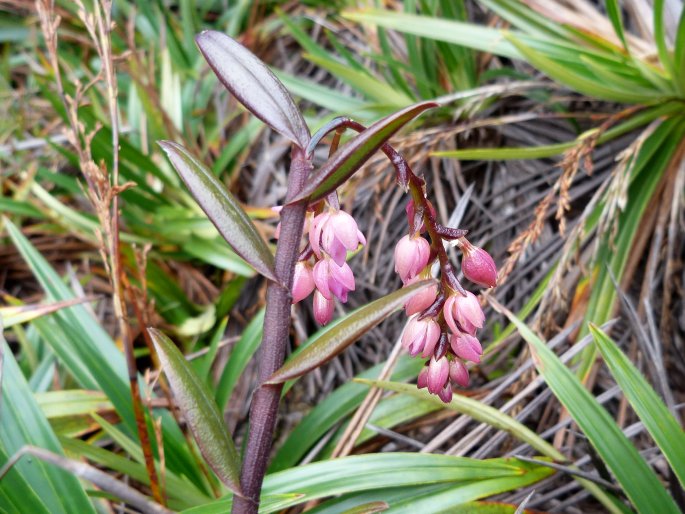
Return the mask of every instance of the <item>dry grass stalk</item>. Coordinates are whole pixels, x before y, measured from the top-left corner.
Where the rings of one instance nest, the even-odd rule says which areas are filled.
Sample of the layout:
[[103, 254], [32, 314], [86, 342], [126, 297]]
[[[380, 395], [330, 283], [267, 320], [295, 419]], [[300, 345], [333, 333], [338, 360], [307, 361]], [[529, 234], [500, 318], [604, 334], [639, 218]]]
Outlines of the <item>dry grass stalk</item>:
[[[154, 498], [160, 504], [164, 504], [160, 488], [140, 393], [130, 325], [127, 319], [127, 312], [123, 289], [124, 285], [119, 238], [119, 194], [135, 184], [131, 183], [119, 184], [119, 131], [117, 89], [110, 35], [113, 25], [111, 18], [111, 0], [101, 0], [93, 4], [93, 12], [89, 13], [81, 0], [77, 0], [78, 16], [90, 35], [103, 67], [84, 88], [77, 80], [75, 96], [71, 97], [66, 92], [62, 81], [59, 60], [57, 35], [61, 19], [54, 12], [51, 0], [36, 0], [36, 6], [58, 92], [67, 113], [69, 125], [65, 130], [67, 139], [77, 153], [81, 170], [88, 186], [86, 193], [97, 215], [100, 226], [96, 234], [99, 244], [99, 251], [113, 290], [113, 306], [125, 352], [131, 390], [134, 414]], [[78, 111], [84, 94], [98, 83], [104, 83], [109, 111], [112, 135], [113, 160], [111, 172], [102, 162], [99, 166], [92, 160], [91, 143], [99, 127], [89, 133], [79, 120]]]

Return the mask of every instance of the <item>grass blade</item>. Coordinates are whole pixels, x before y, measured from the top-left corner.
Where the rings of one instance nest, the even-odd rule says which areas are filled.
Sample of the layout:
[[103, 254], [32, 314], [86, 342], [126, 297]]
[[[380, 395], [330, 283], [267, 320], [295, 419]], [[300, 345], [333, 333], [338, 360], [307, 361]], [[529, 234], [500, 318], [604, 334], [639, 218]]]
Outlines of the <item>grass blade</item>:
[[647, 381], [611, 338], [599, 328], [590, 323], [590, 329], [598, 348], [617, 383], [654, 440], [663, 453], [681, 484], [685, 487], [685, 432], [664, 403]]
[[640, 455], [634, 445], [626, 437], [608, 413], [585, 388], [579, 380], [559, 359], [531, 329], [511, 312], [503, 311], [529, 345], [538, 370], [558, 399], [566, 408], [621, 485], [624, 491], [639, 512], [647, 514], [655, 512], [677, 514], [679, 509], [666, 491], [654, 472]]

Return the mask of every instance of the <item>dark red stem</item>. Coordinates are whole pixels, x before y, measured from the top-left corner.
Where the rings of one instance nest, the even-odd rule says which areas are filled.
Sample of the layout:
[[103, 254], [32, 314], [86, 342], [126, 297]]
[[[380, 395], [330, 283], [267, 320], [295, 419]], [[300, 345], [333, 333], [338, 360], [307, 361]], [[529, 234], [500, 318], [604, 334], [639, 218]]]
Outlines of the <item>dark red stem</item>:
[[295, 197], [302, 188], [312, 165], [302, 149], [294, 147], [288, 180], [288, 190], [284, 207], [281, 212], [281, 229], [275, 256], [275, 276], [279, 282], [269, 282], [266, 298], [266, 309], [262, 340], [258, 356], [260, 385], [253, 396], [249, 419], [250, 425], [246, 450], [243, 461], [241, 476], [241, 486], [244, 498], [234, 495], [232, 514], [256, 514], [258, 510], [260, 493], [271, 449], [282, 385], [268, 385], [264, 384], [283, 363], [290, 333], [291, 295], [294, 268], [297, 261], [307, 206], [306, 201], [288, 205], [288, 200]]

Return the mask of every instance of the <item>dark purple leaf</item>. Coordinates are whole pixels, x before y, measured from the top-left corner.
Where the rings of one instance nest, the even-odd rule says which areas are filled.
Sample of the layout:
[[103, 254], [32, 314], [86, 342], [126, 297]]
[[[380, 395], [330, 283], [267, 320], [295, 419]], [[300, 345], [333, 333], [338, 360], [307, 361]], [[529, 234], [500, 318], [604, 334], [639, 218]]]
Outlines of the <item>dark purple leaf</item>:
[[215, 74], [224, 85], [247, 109], [273, 129], [289, 139], [303, 149], [307, 148], [311, 136], [308, 128], [300, 112], [286, 88], [260, 59], [239, 43], [223, 33], [215, 31], [204, 31], [196, 36], [197, 45]]
[[153, 341], [161, 364], [179, 406], [204, 458], [220, 479], [230, 490], [237, 494], [242, 495], [239, 481], [240, 459], [221, 415], [212, 395], [203, 381], [196, 376], [182, 354], [170, 339], [158, 330], [149, 327], [148, 331]]
[[159, 144], [166, 153], [170, 161], [183, 180], [197, 202], [235, 252], [251, 265], [260, 273], [271, 280], [276, 281], [273, 271], [273, 255], [254, 225], [237, 200], [230, 194], [219, 180], [184, 148], [180, 145], [167, 141], [160, 141]]
[[271, 376], [267, 383], [272, 384], [282, 383], [305, 374], [328, 361], [340, 353], [357, 340], [365, 333], [373, 328], [402, 306], [415, 294], [422, 289], [430, 285], [435, 284], [435, 280], [429, 279], [402, 288], [384, 297], [374, 301], [352, 312], [345, 317], [321, 332], [320, 336], [298, 353], [294, 355], [278, 370]]
[[315, 201], [324, 197], [333, 191], [343, 183], [351, 176], [391, 137], [401, 128], [424, 111], [437, 106], [436, 102], [423, 102], [406, 108], [375, 123], [350, 141], [337, 152], [317, 171], [312, 174], [310, 179], [305, 187], [291, 203], [303, 200]]

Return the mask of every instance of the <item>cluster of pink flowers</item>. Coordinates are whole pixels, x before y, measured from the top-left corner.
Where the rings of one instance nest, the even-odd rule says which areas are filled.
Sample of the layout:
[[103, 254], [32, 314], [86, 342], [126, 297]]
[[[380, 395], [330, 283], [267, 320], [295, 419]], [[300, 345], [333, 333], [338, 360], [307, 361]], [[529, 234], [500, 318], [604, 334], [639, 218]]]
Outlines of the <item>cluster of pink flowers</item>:
[[[401, 338], [403, 346], [411, 355], [429, 359], [418, 377], [418, 388], [427, 388], [430, 393], [437, 395], [446, 403], [452, 400], [452, 383], [465, 387], [469, 384], [469, 376], [465, 361], [479, 363], [483, 352], [480, 342], [476, 336], [477, 330], [483, 327], [485, 316], [475, 295], [458, 287], [451, 287], [449, 281], [444, 280], [439, 284], [423, 289], [411, 298], [404, 307], [410, 319]], [[425, 224], [420, 223], [418, 228], [399, 240], [395, 248], [395, 269], [405, 285], [431, 276], [431, 267], [437, 256], [437, 252], [421, 234], [425, 231]], [[458, 237], [457, 243], [463, 253], [462, 270], [466, 278], [481, 286], [492, 287], [496, 284], [497, 272], [493, 259], [485, 250], [474, 246], [463, 237]], [[432, 244], [442, 246], [442, 239], [438, 237]], [[417, 224], [410, 220], [410, 226]]]
[[308, 240], [307, 248], [296, 265], [292, 292], [294, 304], [314, 293], [313, 302], [314, 317], [319, 324], [324, 325], [330, 322], [333, 316], [335, 298], [344, 303], [347, 302], [349, 292], [355, 290], [355, 281], [353, 273], [346, 261], [348, 251], [355, 251], [360, 244], [365, 245], [367, 240], [358, 228], [357, 223], [351, 215], [335, 207], [326, 204], [322, 212], [315, 215], [311, 213], [309, 218], [307, 234]]

